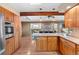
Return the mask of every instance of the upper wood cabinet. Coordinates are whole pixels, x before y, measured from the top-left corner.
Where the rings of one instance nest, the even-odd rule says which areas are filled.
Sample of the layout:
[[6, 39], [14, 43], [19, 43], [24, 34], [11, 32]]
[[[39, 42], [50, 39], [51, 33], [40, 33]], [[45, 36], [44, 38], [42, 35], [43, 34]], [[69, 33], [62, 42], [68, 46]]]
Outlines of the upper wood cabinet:
[[65, 27], [69, 27], [68, 28], [71, 26], [71, 22], [69, 10], [66, 14], [65, 12]]
[[14, 30], [15, 42], [15, 49], [19, 48], [20, 46], [21, 33], [21, 30], [20, 32], [21, 28], [21, 23], [19, 18], [20, 17], [14, 14]]
[[65, 16], [65, 27], [68, 28], [76, 28], [77, 26], [77, 7], [76, 6], [70, 9], [70, 10], [66, 12], [64, 16]]
[[76, 5], [77, 11], [76, 10], [77, 15], [77, 28], [79, 28], [79, 4], [77, 7]]
[[5, 21], [8, 21], [13, 22], [13, 13], [9, 12], [11, 11], [5, 10]]
[[0, 6], [0, 14], [2, 12], [2, 8]]

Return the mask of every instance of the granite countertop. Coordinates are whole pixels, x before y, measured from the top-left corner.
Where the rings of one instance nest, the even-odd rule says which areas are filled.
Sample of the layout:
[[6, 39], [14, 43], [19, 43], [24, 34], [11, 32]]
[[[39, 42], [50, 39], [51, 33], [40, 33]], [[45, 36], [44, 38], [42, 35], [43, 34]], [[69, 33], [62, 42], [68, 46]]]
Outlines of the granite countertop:
[[65, 35], [65, 33], [35, 33], [31, 35], [34, 36], [59, 36], [66, 39], [67, 40], [72, 41], [74, 43], [79, 44], [79, 39], [77, 38]]

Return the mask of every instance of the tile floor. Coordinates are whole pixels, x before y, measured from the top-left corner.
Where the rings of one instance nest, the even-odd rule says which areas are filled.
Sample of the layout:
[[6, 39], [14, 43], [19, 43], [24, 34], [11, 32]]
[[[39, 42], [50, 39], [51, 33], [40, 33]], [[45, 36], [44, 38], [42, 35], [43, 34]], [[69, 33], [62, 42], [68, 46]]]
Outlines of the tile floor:
[[28, 36], [29, 37], [23, 37], [21, 43], [21, 48], [14, 53], [13, 55], [58, 55], [58, 53], [56, 52], [39, 52], [35, 51], [35, 41], [30, 39], [32, 38]]

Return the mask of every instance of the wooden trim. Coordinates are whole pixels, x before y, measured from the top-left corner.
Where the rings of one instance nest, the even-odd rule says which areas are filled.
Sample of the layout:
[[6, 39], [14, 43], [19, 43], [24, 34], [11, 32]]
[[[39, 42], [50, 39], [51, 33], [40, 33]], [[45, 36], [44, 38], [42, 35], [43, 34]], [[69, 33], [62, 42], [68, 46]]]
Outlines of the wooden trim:
[[66, 13], [71, 9], [78, 5], [79, 5], [79, 3], [77, 3], [77, 4], [73, 6], [67, 10], [66, 10], [64, 14]]
[[44, 16], [57, 15], [64, 15], [64, 13], [56, 12], [20, 12], [20, 16]]

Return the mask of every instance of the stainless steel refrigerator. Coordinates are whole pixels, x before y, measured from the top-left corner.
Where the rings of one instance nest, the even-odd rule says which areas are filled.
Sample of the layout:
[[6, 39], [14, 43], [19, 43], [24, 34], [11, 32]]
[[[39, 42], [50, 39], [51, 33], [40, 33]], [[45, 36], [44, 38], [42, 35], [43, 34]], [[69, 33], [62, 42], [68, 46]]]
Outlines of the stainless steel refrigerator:
[[0, 55], [3, 54], [4, 54], [5, 48], [5, 36], [4, 23], [4, 16], [1, 12], [0, 15]]

